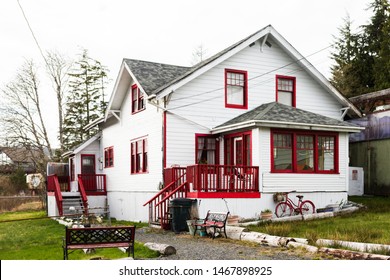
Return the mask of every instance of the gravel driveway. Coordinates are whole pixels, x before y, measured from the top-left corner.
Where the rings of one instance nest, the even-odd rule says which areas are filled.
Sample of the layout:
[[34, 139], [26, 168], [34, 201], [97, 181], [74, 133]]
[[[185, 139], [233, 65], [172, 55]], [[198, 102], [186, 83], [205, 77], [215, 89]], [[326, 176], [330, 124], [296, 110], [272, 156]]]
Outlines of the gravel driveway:
[[168, 256], [161, 256], [157, 259], [166, 260], [298, 260], [311, 259], [309, 255], [298, 251], [290, 250], [283, 248], [277, 248], [251, 243], [222, 238], [223, 237], [213, 239], [206, 237], [193, 236], [186, 233], [176, 234], [170, 231], [165, 231], [147, 228], [142, 228], [136, 230], [136, 241], [144, 243], [149, 242], [167, 244], [172, 246], [177, 250], [176, 254]]

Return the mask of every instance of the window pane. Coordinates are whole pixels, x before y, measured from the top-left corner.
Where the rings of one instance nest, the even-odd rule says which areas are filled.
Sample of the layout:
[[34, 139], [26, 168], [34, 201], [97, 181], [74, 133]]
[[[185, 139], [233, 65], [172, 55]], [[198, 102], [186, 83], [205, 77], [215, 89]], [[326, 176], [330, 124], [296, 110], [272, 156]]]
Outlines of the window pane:
[[296, 149], [297, 157], [297, 170], [300, 171], [313, 171], [314, 169], [314, 148], [313, 150], [314, 137], [312, 136], [302, 136], [298, 135], [297, 138], [297, 145]]
[[293, 105], [292, 102], [292, 93], [290, 92], [278, 92], [278, 102], [282, 104], [289, 105], [287, 106], [291, 106]]
[[227, 90], [227, 103], [230, 104], [240, 105], [244, 105], [244, 89], [243, 87], [228, 85]]
[[216, 140], [215, 138], [205, 137], [197, 137], [197, 146], [196, 163], [199, 164], [215, 164], [216, 162]]
[[274, 159], [274, 164], [273, 168], [276, 170], [292, 170], [292, 135], [288, 134], [274, 134], [273, 137], [273, 141], [274, 149], [273, 153]]
[[325, 171], [334, 171], [335, 169], [335, 161], [334, 149], [335, 143], [335, 138], [330, 136], [319, 136], [318, 139], [318, 170]]

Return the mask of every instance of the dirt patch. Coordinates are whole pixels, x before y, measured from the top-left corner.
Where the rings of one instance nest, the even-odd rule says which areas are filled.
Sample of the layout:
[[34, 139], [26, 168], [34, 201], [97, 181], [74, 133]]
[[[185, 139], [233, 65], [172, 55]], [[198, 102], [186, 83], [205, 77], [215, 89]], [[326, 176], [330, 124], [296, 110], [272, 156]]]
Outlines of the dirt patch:
[[33, 201], [35, 202], [31, 202], [25, 203], [13, 208], [11, 211], [14, 212], [20, 211], [37, 210], [42, 210], [43, 208], [42, 202], [40, 201]]
[[38, 210], [43, 209], [42, 198], [38, 196], [3, 196], [1, 197], [0, 198], [0, 213], [8, 212], [13, 211]]

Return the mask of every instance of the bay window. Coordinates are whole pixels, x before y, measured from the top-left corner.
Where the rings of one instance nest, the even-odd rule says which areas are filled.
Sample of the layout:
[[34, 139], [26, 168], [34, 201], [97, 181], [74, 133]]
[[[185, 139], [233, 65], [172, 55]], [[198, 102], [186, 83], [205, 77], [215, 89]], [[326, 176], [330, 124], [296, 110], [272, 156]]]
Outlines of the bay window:
[[295, 131], [273, 130], [271, 134], [272, 155], [271, 156], [271, 172], [309, 173], [338, 173], [338, 137], [336, 133]]

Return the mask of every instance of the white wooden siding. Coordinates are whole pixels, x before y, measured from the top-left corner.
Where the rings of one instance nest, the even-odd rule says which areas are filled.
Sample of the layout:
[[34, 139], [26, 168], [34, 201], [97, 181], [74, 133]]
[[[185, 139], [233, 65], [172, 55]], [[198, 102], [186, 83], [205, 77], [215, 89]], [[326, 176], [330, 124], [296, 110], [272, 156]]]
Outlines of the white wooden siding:
[[[107, 174], [107, 188], [109, 192], [118, 191], [124, 192], [139, 191], [157, 191], [159, 184], [162, 179], [162, 111], [151, 105], [146, 102], [146, 109], [135, 114], [131, 114], [131, 108], [130, 95], [127, 94], [122, 103], [120, 122], [116, 122], [108, 126], [103, 129], [102, 143], [101, 147], [102, 151], [107, 147], [114, 146], [114, 166], [109, 168], [104, 168], [104, 173]], [[135, 139], [141, 137], [147, 138], [148, 144], [148, 172], [144, 174], [130, 174], [130, 165], [131, 155], [130, 146], [131, 140]]]
[[288, 191], [296, 190], [301, 192], [330, 191], [337, 191], [346, 192], [348, 188], [348, 133], [339, 133], [339, 174], [313, 174], [271, 173], [271, 156], [270, 129], [266, 128], [262, 128], [260, 131], [260, 163], [259, 167], [260, 177], [260, 190], [265, 193], [269, 192]]
[[260, 52], [258, 42], [255, 46], [246, 48], [241, 52], [235, 55], [182, 87], [173, 93], [168, 109], [176, 114], [188, 119], [192, 120], [210, 129], [227, 121], [234, 117], [246, 112], [248, 110], [225, 108], [224, 93], [224, 70], [228, 68], [248, 71], [248, 98], [249, 110], [266, 103], [275, 101], [276, 94], [275, 87], [275, 75], [283, 75], [296, 77], [296, 99], [297, 107], [309, 111], [317, 113], [322, 115], [339, 119], [341, 106], [332, 95], [327, 92], [317, 83], [281, 49], [277, 45], [275, 42], [271, 42], [273, 47], [264, 47], [262, 52]]

